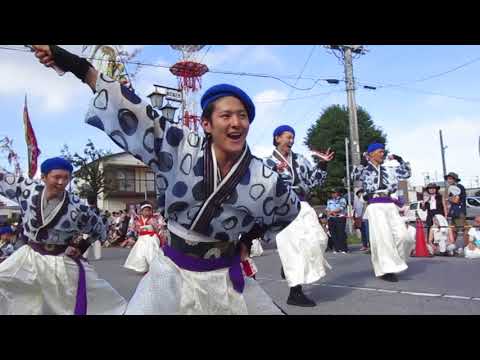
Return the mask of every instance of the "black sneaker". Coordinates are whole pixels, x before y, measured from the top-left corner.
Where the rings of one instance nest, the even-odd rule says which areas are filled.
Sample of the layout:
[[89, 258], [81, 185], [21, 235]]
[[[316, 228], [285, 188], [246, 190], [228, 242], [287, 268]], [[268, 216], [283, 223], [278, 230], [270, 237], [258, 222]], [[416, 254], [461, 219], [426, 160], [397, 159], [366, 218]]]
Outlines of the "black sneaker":
[[316, 303], [308, 298], [306, 296], [303, 292], [296, 292], [294, 293], [290, 293], [290, 294], [287, 300], [287, 304], [289, 305], [303, 307], [315, 307]]
[[398, 277], [393, 273], [387, 273], [380, 277], [382, 279], [389, 282], [398, 282]]
[[286, 279], [285, 274], [282, 266], [281, 271], [281, 277], [284, 281]]

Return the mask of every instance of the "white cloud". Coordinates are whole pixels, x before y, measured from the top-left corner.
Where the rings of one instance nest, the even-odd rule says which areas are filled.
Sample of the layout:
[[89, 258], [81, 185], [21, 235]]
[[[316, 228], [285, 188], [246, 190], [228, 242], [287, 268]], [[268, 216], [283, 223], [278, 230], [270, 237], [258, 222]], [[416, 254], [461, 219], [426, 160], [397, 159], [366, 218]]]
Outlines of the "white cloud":
[[[152, 67], [148, 66], [143, 66], [139, 71], [134, 82], [135, 89], [138, 94], [142, 97], [144, 97], [151, 93], [154, 89], [153, 84], [168, 86], [177, 88], [178, 84], [176, 78], [170, 73], [169, 69], [165, 68]], [[169, 62], [161, 58], [157, 58], [153, 63], [163, 65]]]
[[[26, 93], [32, 97], [38, 98], [43, 107], [41, 110], [51, 112], [60, 112], [65, 110], [74, 102], [86, 102], [89, 94], [84, 88], [86, 87], [80, 81], [70, 74], [67, 74], [61, 77], [53, 70], [45, 67], [38, 62], [32, 53], [10, 52], [4, 51], [0, 55], [0, 77], [2, 80], [2, 85], [0, 88], [0, 95], [5, 96], [22, 96]], [[68, 45], [67, 49], [72, 50]], [[79, 50], [78, 46], [75, 50]]]
[[445, 97], [436, 95], [427, 95], [424, 101], [425, 103], [425, 105], [432, 107], [437, 108], [440, 106], [444, 106], [446, 101], [448, 101], [451, 99], [446, 99]]
[[442, 165], [439, 138], [439, 130], [443, 130], [444, 144], [448, 146], [446, 153], [446, 162], [447, 172], [454, 171], [466, 180], [465, 185], [470, 186], [469, 179], [479, 175], [478, 166], [479, 162], [478, 143], [480, 132], [480, 121], [476, 119], [469, 119], [461, 117], [456, 117], [449, 119], [445, 119], [434, 123], [420, 124], [416, 126], [406, 126], [400, 129], [391, 129], [385, 126], [389, 141], [388, 147], [391, 151], [398, 154], [411, 163], [412, 167], [412, 175], [411, 182], [416, 185], [424, 183], [424, 173], [430, 173], [431, 180], [435, 180], [435, 171], [439, 180], [442, 180]]
[[267, 157], [272, 154], [273, 148], [273, 146], [269, 146], [258, 144], [256, 144], [251, 146], [251, 151], [253, 155], [259, 157], [259, 158], [263, 158]]
[[[26, 92], [30, 98], [34, 98], [40, 103], [42, 107], [40, 111], [59, 113], [65, 111], [75, 104], [83, 104], [87, 103], [91, 94], [87, 87], [71, 74], [67, 74], [60, 76], [52, 69], [46, 68], [38, 62], [36, 58], [32, 53], [9, 51], [4, 51], [0, 53], [0, 78], [3, 80], [0, 89], [0, 96], [23, 96]], [[75, 54], [81, 55], [83, 45], [62, 45], [62, 47]], [[128, 51], [133, 51], [136, 49], [142, 49], [144, 45], [127, 45], [122, 48]], [[22, 45], [13, 45], [12, 48], [22, 48]], [[90, 49], [83, 55], [91, 55], [91, 49]]]

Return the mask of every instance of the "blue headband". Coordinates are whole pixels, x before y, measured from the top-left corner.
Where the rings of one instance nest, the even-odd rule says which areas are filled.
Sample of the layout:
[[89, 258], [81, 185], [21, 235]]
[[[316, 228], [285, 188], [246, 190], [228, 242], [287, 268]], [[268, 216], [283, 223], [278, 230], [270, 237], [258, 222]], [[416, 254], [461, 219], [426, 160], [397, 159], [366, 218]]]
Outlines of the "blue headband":
[[226, 84], [220, 84], [212, 87], [207, 90], [204, 94], [201, 99], [201, 106], [202, 110], [205, 110], [209, 104], [218, 99], [222, 97], [229, 96], [233, 96], [239, 99], [244, 105], [246, 109], [250, 123], [252, 122], [255, 116], [255, 107], [251, 99], [244, 91], [239, 88], [232, 85]]
[[0, 227], [0, 235], [7, 234], [12, 234], [13, 232], [12, 228], [9, 226], [2, 226], [4, 227]]
[[373, 143], [368, 146], [367, 153], [371, 153], [379, 149], [385, 149], [385, 145], [380, 143]]
[[47, 175], [50, 171], [58, 169], [61, 170], [65, 170], [71, 173], [73, 172], [73, 167], [69, 161], [63, 158], [59, 157], [56, 157], [45, 160], [41, 165], [41, 173]]
[[291, 126], [287, 125], [283, 125], [276, 128], [273, 133], [273, 137], [280, 136], [282, 133], [287, 132], [291, 132], [295, 137], [295, 132], [293, 128]]

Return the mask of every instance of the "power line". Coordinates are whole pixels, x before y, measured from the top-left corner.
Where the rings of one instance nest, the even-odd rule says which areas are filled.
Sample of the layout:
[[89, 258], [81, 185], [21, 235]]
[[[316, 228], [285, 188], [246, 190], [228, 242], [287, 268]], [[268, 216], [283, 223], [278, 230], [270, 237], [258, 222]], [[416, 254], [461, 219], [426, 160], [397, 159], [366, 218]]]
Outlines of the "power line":
[[328, 92], [322, 93], [313, 94], [299, 97], [293, 97], [289, 98], [289, 97], [281, 99], [268, 100], [264, 101], [256, 101], [256, 103], [270, 103], [281, 102], [298, 100], [310, 98], [314, 97], [331, 95], [331, 94], [340, 92], [344, 92], [343, 88], [342, 90], [333, 90]]
[[454, 72], [460, 69], [468, 66], [476, 62], [480, 61], [480, 57], [478, 57], [464, 63], [447, 70], [439, 73], [437, 73], [411, 81], [399, 84], [387, 84], [380, 86], [385, 88], [388, 87], [398, 87], [415, 83], [422, 82], [443, 76], [450, 73]]
[[25, 49], [13, 48], [0, 46], [0, 49], [13, 51], [24, 52], [32, 52], [29, 50]]
[[[219, 74], [251, 77], [264, 78], [270, 78], [281, 82], [288, 86], [296, 89], [297, 90], [307, 91], [313, 89], [318, 82], [328, 80], [328, 78], [323, 78], [301, 77], [297, 79], [314, 80], [314, 84], [308, 88], [299, 88], [283, 80], [282, 78], [286, 79], [295, 77], [290, 75], [286, 76], [255, 73], [216, 70], [210, 70], [209, 72], [213, 74]], [[435, 92], [427, 91], [420, 89], [410, 88], [400, 84], [392, 84], [373, 81], [369, 83], [358, 82], [359, 85], [366, 86], [373, 84], [378, 84], [377, 89], [386, 89], [393, 88], [415, 92], [428, 95], [432, 95], [472, 102], [479, 102], [480, 98], [471, 98], [445, 94]], [[452, 69], [417, 80], [416, 81], [429, 79], [434, 77], [438, 77], [451, 72], [455, 71], [472, 63], [480, 60], [480, 58], [476, 58], [466, 63], [460, 65]], [[169, 69], [171, 65], [155, 64], [136, 61], [124, 61], [128, 64], [146, 66]], [[0, 46], [1, 50], [15, 51], [20, 52], [31, 52], [31, 50]], [[93, 60], [108, 61], [104, 59], [91, 59]]]
[[[243, 72], [226, 71], [216, 70], [211, 69], [208, 73], [217, 74], [232, 75], [252, 77], [265, 78], [270, 78], [279, 81], [288, 86], [296, 90], [304, 91], [308, 91], [312, 89], [321, 81], [326, 81], [330, 79], [328, 78], [297, 78], [302, 79], [314, 80], [312, 86], [305, 88], [301, 88], [291, 84], [288, 82], [283, 80], [281, 76], [277, 76], [268, 74], [263, 74]], [[138, 61], [125, 61], [125, 64], [137, 65], [164, 68], [168, 69], [172, 66], [168, 65], [146, 63]], [[30, 50], [17, 49], [15, 48], [0, 47], [0, 49], [13, 51], [26, 52], [30, 52]], [[90, 60], [107, 61], [111, 60], [93, 58]]]
[[[296, 86], [300, 78], [303, 74], [311, 58], [316, 47], [316, 45], [313, 45], [308, 55], [306, 60], [303, 65], [299, 74], [296, 80], [295, 81], [294, 86]], [[295, 90], [293, 89], [292, 88], [287, 96], [288, 99], [292, 95]], [[285, 104], [285, 101], [282, 105], [282, 108]]]
[[201, 60], [200, 63], [204, 63], [203, 62], [205, 58], [212, 46], [211, 45], [209, 46], [208, 47]]
[[[450, 98], [458, 100], [473, 102], [479, 102], [480, 98], [466, 97], [451, 95], [435, 92], [419, 89], [403, 86], [387, 87], [379, 86], [378, 85], [377, 90], [386, 89], [401, 90], [409, 92], [414, 92], [427, 95], [431, 95], [443, 97]], [[360, 85], [365, 85], [367, 84], [361, 83], [357, 83]], [[359, 90], [364, 90], [360, 88]]]

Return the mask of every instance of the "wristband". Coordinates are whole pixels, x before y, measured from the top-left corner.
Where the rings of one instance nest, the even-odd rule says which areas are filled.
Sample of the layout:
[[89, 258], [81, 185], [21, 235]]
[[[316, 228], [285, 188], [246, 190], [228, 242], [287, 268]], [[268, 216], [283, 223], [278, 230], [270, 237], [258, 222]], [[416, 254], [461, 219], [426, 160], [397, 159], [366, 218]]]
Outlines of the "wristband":
[[92, 65], [85, 59], [71, 53], [60, 47], [56, 45], [49, 45], [55, 64], [65, 72], [70, 72], [73, 74], [83, 82], [85, 82], [87, 73]]

